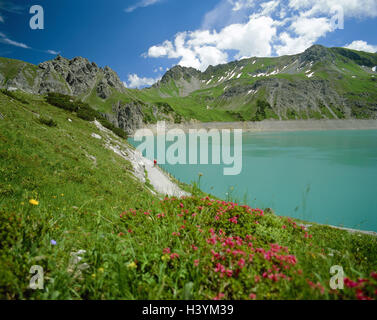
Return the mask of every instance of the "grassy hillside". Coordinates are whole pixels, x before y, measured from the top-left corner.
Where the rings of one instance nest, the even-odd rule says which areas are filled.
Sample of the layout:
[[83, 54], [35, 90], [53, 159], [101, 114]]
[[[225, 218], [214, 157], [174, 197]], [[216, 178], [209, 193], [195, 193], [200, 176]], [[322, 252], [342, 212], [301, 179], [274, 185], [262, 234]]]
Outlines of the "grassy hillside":
[[[93, 135], [104, 135], [92, 122], [84, 121], [70, 112], [48, 105], [43, 97], [17, 93], [12, 98], [0, 92], [0, 298], [7, 299], [357, 299], [377, 298], [377, 241], [376, 237], [350, 233], [328, 227], [315, 225], [307, 229], [295, 220], [277, 216], [271, 212], [206, 197], [195, 187], [187, 189], [194, 195], [184, 199], [166, 198], [162, 195], [153, 195], [148, 188], [134, 177], [131, 164], [105, 147], [105, 138], [97, 139]], [[333, 291], [329, 288], [330, 268], [334, 265], [342, 265], [347, 277], [344, 290]], [[30, 277], [29, 271], [32, 265], [41, 265], [46, 273], [44, 290], [32, 290], [28, 288]]]
[[[181, 113], [188, 119], [192, 118], [202, 121], [237, 121], [241, 120], [250, 121], [257, 117], [259, 103], [269, 102], [271, 111], [262, 119], [279, 119], [283, 120], [306, 119], [336, 119], [351, 118], [364, 119], [376, 117], [377, 107], [375, 103], [377, 96], [377, 73], [371, 69], [377, 65], [377, 54], [362, 52], [341, 48], [327, 48], [319, 46], [314, 46], [303, 53], [295, 55], [269, 58], [251, 58], [216, 66], [210, 66], [204, 73], [196, 72], [177, 66], [166, 73], [161, 81], [151, 88], [134, 92], [142, 99], [152, 102], [157, 99], [162, 99], [170, 103], [175, 110]], [[317, 96], [310, 97], [310, 93], [320, 85], [331, 90], [324, 93], [318, 91]], [[286, 95], [284, 102], [278, 100]], [[199, 81], [201, 88], [196, 88]], [[297, 92], [293, 88], [300, 88]]]
[[16, 77], [20, 70], [23, 74], [30, 85], [33, 85], [34, 79], [36, 75], [38, 67], [32, 64], [13, 59], [11, 59], [0, 57], [0, 74], [4, 75], [3, 84], [7, 84], [8, 80]]

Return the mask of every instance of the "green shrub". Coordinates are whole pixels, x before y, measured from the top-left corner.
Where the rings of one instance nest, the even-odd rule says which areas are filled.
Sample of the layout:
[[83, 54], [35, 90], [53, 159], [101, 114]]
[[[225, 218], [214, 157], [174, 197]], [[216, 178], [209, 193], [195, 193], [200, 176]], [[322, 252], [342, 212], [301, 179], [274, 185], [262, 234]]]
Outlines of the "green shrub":
[[334, 119], [334, 116], [333, 115], [328, 109], [325, 105], [321, 104], [320, 103], [320, 107], [319, 105], [322, 114], [326, 116], [329, 119]]
[[236, 112], [227, 110], [226, 113], [228, 114], [238, 121], [245, 122], [243, 121], [247, 121], [245, 119], [240, 112]]
[[146, 105], [142, 108], [143, 118], [143, 122], [148, 124], [149, 123], [153, 124], [157, 123], [157, 120], [153, 113], [153, 111], [151, 107]]
[[[74, 100], [74, 97], [58, 93], [48, 93], [46, 100], [48, 103], [59, 108], [72, 112], [76, 112], [78, 117], [86, 121], [93, 121], [97, 119], [104, 127], [110, 130], [120, 137], [127, 139], [127, 134], [121, 129], [116, 127], [106, 119], [102, 115], [102, 114], [95, 110], [88, 104], [78, 100]], [[47, 123], [43, 123], [47, 125]]]
[[257, 102], [257, 106], [256, 104], [257, 109], [255, 114], [252, 118], [251, 120], [254, 121], [262, 121], [266, 119], [266, 110], [268, 109], [272, 109], [270, 104], [265, 100], [259, 100], [258, 98]]
[[332, 109], [339, 119], [345, 119], [345, 112], [343, 107], [339, 106], [335, 106], [331, 104], [330, 103], [330, 108]]
[[81, 102], [77, 102], [77, 104], [76, 104], [78, 108], [77, 112], [77, 116], [82, 119], [88, 121], [93, 121], [97, 118], [103, 117], [97, 111], [91, 108], [88, 104]]
[[101, 116], [101, 117], [97, 119], [104, 127], [110, 130], [117, 135], [122, 138], [128, 139], [127, 138], [127, 134], [121, 129], [116, 127], [110, 122], [108, 120]]
[[360, 106], [359, 106], [356, 105], [351, 107], [351, 116], [357, 119], [369, 119], [371, 116], [368, 112], [367, 108]]
[[164, 102], [157, 102], [156, 105], [163, 113], [168, 114], [174, 112], [174, 110], [168, 103]]
[[112, 132], [113, 132], [118, 136], [122, 138], [127, 139], [128, 137], [126, 132], [121, 129], [114, 126], [113, 126], [112, 130], [111, 128]]
[[62, 109], [69, 111], [74, 112], [78, 111], [78, 107], [76, 103], [74, 102], [74, 98], [70, 96], [58, 93], [53, 93], [51, 92], [47, 94], [46, 101], [50, 104]]
[[0, 91], [4, 94], [11, 98], [12, 98], [24, 104], [28, 104], [29, 102], [24, 99], [23, 98], [18, 96], [15, 92], [6, 90], [7, 89], [1, 89]]
[[182, 123], [183, 117], [178, 113], [176, 113], [174, 117], [174, 123], [178, 124]]
[[41, 116], [38, 120], [41, 124], [46, 125], [50, 127], [57, 127], [57, 123], [52, 118], [48, 118]]
[[299, 116], [297, 112], [293, 109], [288, 109], [287, 112], [287, 118], [290, 120], [296, 120], [294, 119], [299, 118]]
[[309, 118], [319, 120], [323, 118], [323, 115], [318, 111], [314, 111], [316, 110], [309, 109]]

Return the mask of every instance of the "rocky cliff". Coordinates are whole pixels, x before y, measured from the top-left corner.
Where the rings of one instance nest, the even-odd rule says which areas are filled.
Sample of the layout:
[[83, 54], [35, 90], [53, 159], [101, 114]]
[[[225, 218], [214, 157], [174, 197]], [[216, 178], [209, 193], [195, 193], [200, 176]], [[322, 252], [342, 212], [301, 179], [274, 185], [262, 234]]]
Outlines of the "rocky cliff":
[[124, 130], [127, 134], [131, 134], [137, 129], [142, 127], [144, 123], [144, 115], [141, 106], [137, 102], [125, 103], [119, 101], [113, 105], [112, 113], [107, 113], [103, 114], [105, 118], [115, 125], [115, 126]]
[[125, 88], [123, 84], [116, 73], [110, 67], [100, 68], [93, 62], [89, 62], [89, 60], [81, 57], [77, 57], [70, 60], [57, 55], [55, 59], [41, 63], [37, 67], [26, 63], [21, 63], [15, 71], [15, 75], [2, 84], [3, 87], [20, 89], [24, 91], [36, 94], [42, 94], [50, 92], [57, 92], [69, 95], [78, 96], [85, 94], [95, 89], [99, 97], [106, 99], [111, 93], [112, 88], [120, 92], [124, 92]]

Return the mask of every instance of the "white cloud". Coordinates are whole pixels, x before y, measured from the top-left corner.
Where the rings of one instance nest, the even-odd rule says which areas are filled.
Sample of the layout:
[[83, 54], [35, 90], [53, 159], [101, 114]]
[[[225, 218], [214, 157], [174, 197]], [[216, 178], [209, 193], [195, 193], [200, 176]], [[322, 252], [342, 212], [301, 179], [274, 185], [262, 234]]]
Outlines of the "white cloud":
[[289, 0], [289, 7], [290, 7], [296, 10], [306, 10], [306, 15], [312, 16], [316, 14], [331, 14], [334, 9], [338, 8], [342, 8], [346, 17], [377, 17], [377, 0]]
[[[204, 16], [201, 28], [193, 31], [185, 31], [177, 33], [172, 40], [167, 40], [157, 45], [151, 46], [144, 57], [177, 59], [179, 65], [195, 68], [204, 71], [208, 66], [227, 62], [231, 59], [239, 59], [245, 57], [296, 54], [304, 51], [329, 33], [343, 27], [343, 17], [364, 19], [377, 17], [377, 0], [220, 0], [218, 4]], [[374, 46], [361, 43], [360, 47], [367, 51], [375, 50]], [[356, 41], [353, 45], [357, 45]]]
[[274, 11], [281, 2], [281, 0], [272, 0], [268, 1], [264, 0], [228, 0], [228, 1], [232, 6], [232, 11], [236, 11], [234, 12], [241, 11], [247, 9], [253, 8], [254, 9], [259, 6], [262, 10], [261, 13], [265, 14], [269, 14], [270, 12]]
[[12, 39], [7, 38], [3, 38], [3, 42], [4, 42], [10, 45], [19, 47], [27, 49], [31, 48], [30, 47], [26, 45], [26, 44], [11, 40]]
[[285, 55], [296, 54], [305, 51], [309, 47], [316, 43], [319, 38], [325, 35], [332, 30], [332, 27], [329, 19], [324, 17], [320, 18], [307, 18], [303, 16], [296, 19], [290, 26], [288, 30], [293, 32], [297, 36], [293, 37], [287, 32], [282, 32], [279, 36], [280, 44], [275, 45], [275, 50], [278, 55]]
[[161, 0], [141, 0], [135, 4], [125, 9], [125, 11], [129, 13], [134, 11], [139, 8], [145, 7], [156, 4], [157, 3], [163, 1]]
[[140, 78], [137, 74], [130, 74], [128, 77], [128, 82], [124, 82], [124, 85], [129, 88], [141, 88], [146, 86], [150, 86], [154, 84], [162, 78], [160, 77], [154, 79], [152, 78], [148, 78], [144, 77]]
[[234, 0], [236, 1], [231, 0], [230, 2], [233, 6], [232, 10], [235, 11], [239, 11], [243, 9], [253, 7], [255, 3], [254, 2], [256, 1], [252, 0]]
[[30, 49], [30, 47], [23, 43], [22, 43], [9, 39], [5, 34], [1, 33], [0, 34], [0, 42], [14, 46], [26, 49]]
[[276, 10], [280, 3], [280, 0], [273, 0], [271, 1], [265, 2], [260, 4], [260, 6], [262, 9], [261, 15], [268, 15], [272, 13]]
[[277, 32], [273, 19], [266, 16], [251, 16], [249, 21], [245, 24], [233, 24], [223, 29], [219, 34], [217, 44], [220, 49], [235, 50], [239, 51], [236, 57], [245, 56], [268, 56], [272, 54], [271, 41]]
[[155, 58], [162, 57], [180, 59], [179, 65], [196, 68], [203, 71], [210, 65], [215, 65], [228, 62], [228, 55], [227, 50], [234, 50], [237, 52], [235, 56], [237, 58], [244, 56], [268, 56], [272, 54], [271, 40], [276, 34], [276, 29], [273, 18], [262, 16], [250, 16], [249, 21], [243, 24], [232, 24], [218, 31], [199, 30], [188, 32], [181, 32], [176, 35], [173, 43], [167, 40], [160, 45], [150, 47], [146, 56]]
[[284, 32], [279, 35], [279, 40], [281, 41], [282, 45], [277, 45], [275, 49], [276, 49], [276, 51], [279, 56], [286, 55], [296, 54], [297, 53], [302, 52], [306, 49], [311, 46], [312, 42], [306, 39], [298, 37], [291, 37], [288, 32]]
[[25, 49], [31, 49], [36, 51], [43, 52], [53, 55], [57, 55], [61, 53], [54, 50], [41, 50], [33, 48], [25, 44], [11, 39], [5, 34], [1, 32], [0, 33], [0, 42], [3, 43], [13, 46]]
[[47, 50], [47, 54], [48, 53], [52, 55], [57, 55], [61, 53], [54, 50]]
[[152, 46], [148, 51], [148, 56], [151, 57], [155, 58], [169, 55], [174, 49], [172, 44], [170, 41], [166, 40], [162, 45], [156, 46]]
[[304, 37], [311, 39], [317, 39], [325, 34], [331, 30], [331, 27], [329, 19], [323, 17], [321, 18], [310, 18], [302, 17], [293, 22], [290, 28], [298, 35]]
[[5, 1], [1, 0], [0, 3], [0, 10], [15, 14], [21, 14], [25, 13], [25, 10], [28, 10], [28, 6], [23, 4], [23, 5], [16, 4], [12, 1]]
[[345, 46], [345, 48], [352, 49], [360, 51], [369, 52], [373, 53], [377, 52], [377, 45], [371, 45], [366, 42], [367, 41], [358, 40], [357, 41], [353, 41], [353, 42]]
[[159, 72], [163, 72], [164, 70], [164, 68], [160, 66], [161, 67], [156, 68], [153, 70], [155, 73]]
[[215, 28], [218, 30], [228, 25], [236, 23], [241, 23], [245, 22], [248, 18], [250, 12], [248, 12], [243, 8], [239, 10], [233, 10], [235, 5], [233, 0], [221, 0], [213, 9], [206, 13], [203, 19], [201, 29], [204, 30], [211, 30]]

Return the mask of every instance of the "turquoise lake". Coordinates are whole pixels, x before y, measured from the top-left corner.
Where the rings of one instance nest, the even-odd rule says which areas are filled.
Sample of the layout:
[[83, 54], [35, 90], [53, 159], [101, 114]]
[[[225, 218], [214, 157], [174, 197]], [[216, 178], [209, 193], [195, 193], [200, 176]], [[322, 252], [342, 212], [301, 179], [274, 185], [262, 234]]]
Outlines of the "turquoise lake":
[[[272, 208], [276, 214], [298, 218], [319, 223], [373, 231], [377, 231], [377, 131], [315, 131], [311, 132], [251, 133], [243, 133], [243, 172], [237, 176], [223, 176], [223, 165], [161, 165], [162, 168], [181, 181], [187, 183], [198, 182], [198, 173], [203, 173], [200, 183], [200, 189], [224, 199], [248, 204], [253, 207]], [[136, 144], [130, 139], [130, 143]]]

